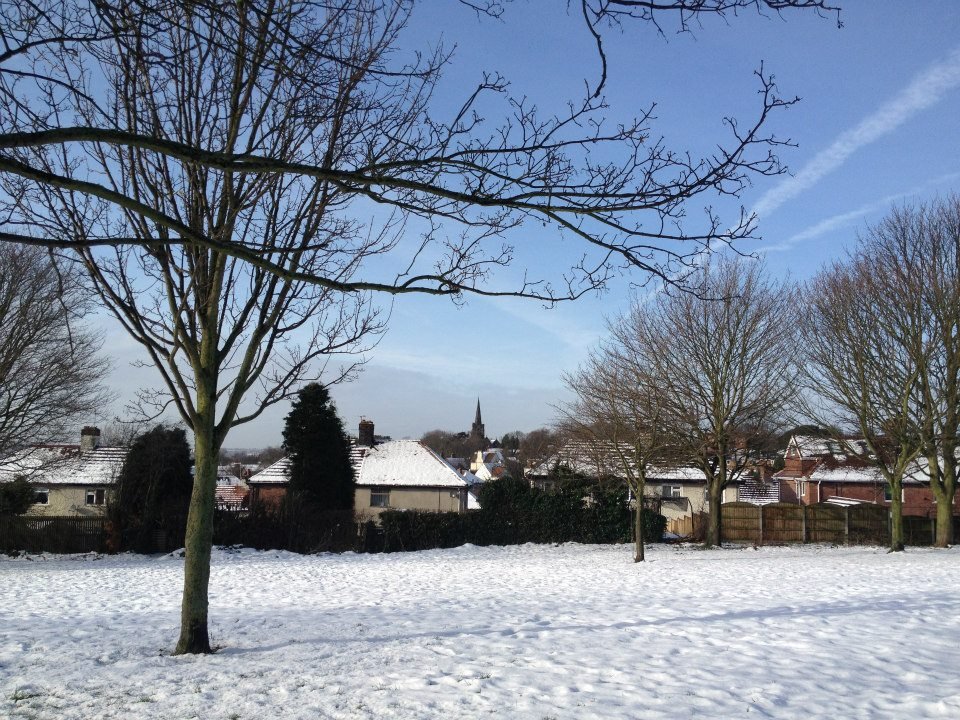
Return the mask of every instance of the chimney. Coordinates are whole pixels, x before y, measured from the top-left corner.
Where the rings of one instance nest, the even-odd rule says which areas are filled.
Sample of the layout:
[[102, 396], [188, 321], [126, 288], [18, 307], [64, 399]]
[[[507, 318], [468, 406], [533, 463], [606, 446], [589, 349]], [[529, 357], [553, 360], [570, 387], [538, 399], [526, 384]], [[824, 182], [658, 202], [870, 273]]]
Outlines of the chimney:
[[358, 441], [358, 445], [362, 446], [373, 447], [375, 443], [374, 440], [374, 424], [372, 421], [362, 418], [359, 424]]
[[89, 452], [99, 447], [101, 432], [99, 428], [91, 426], [84, 426], [81, 431], [80, 444], [80, 452]]

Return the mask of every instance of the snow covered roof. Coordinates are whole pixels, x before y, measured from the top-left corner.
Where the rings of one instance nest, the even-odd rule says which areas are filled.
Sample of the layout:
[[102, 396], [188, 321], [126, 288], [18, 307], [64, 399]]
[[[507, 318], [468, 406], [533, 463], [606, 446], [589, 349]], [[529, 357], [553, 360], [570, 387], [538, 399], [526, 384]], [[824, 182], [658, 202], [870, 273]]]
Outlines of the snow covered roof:
[[705, 483], [706, 479], [703, 471], [698, 468], [679, 466], [668, 468], [649, 468], [647, 475], [647, 479], [648, 483], [671, 482]]
[[418, 441], [410, 440], [398, 440], [378, 445], [368, 450], [363, 460], [356, 478], [356, 485], [416, 486], [423, 487], [466, 487], [469, 483], [453, 467], [433, 451]]
[[831, 466], [821, 462], [808, 477], [811, 482], [850, 483], [866, 483], [873, 484], [885, 482], [879, 470], [871, 466], [847, 465], [841, 465]]
[[216, 503], [218, 508], [226, 510], [236, 511], [241, 509], [245, 506], [248, 493], [248, 489], [242, 486], [232, 485], [234, 486], [218, 486], [216, 489]]
[[[352, 448], [351, 457], [355, 472], [356, 485], [380, 485], [434, 487], [464, 487], [481, 482], [479, 478], [468, 472], [463, 476], [441, 457], [418, 441], [410, 440], [397, 440], [370, 447], [356, 445]], [[283, 458], [249, 479], [247, 484], [284, 484], [289, 482], [290, 462], [288, 458]]]
[[284, 484], [289, 482], [289, 467], [290, 463], [289, 458], [282, 458], [260, 472], [251, 476], [248, 480], [248, 484]]
[[[620, 457], [612, 443], [602, 443], [595, 446], [593, 444], [579, 441], [569, 441], [556, 453], [529, 470], [526, 474], [531, 477], [546, 477], [552, 475], [558, 467], [563, 467], [573, 473], [587, 477], [594, 477], [605, 475], [622, 476], [623, 472]], [[628, 446], [623, 445], [624, 455], [629, 458], [632, 452]]]
[[98, 486], [114, 484], [129, 450], [121, 447], [98, 447], [92, 450], [80, 451], [79, 446], [59, 445], [28, 448], [5, 459], [0, 465], [0, 482], [8, 482], [19, 476], [24, 476], [32, 483], [40, 485], [79, 485]]
[[833, 456], [837, 459], [843, 461], [852, 451], [863, 456], [869, 453], [866, 443], [862, 438], [850, 438], [841, 440], [814, 436], [800, 435], [793, 435], [790, 440], [786, 452], [786, 457], [793, 457], [814, 458], [828, 456]]

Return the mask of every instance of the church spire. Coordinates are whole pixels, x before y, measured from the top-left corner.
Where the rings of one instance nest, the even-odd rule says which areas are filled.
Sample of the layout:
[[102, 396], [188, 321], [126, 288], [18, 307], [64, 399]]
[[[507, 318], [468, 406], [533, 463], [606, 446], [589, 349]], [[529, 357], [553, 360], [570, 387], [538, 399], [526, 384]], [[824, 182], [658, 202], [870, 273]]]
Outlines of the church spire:
[[478, 397], [475, 419], [472, 425], [470, 436], [473, 438], [480, 439], [485, 438], [485, 430], [481, 415], [480, 402]]

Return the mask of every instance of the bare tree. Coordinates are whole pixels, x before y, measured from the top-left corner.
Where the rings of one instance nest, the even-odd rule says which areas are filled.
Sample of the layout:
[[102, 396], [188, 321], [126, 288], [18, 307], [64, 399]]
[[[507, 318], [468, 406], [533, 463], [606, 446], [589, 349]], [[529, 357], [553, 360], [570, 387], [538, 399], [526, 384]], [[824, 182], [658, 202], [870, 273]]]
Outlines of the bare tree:
[[524, 434], [520, 441], [517, 453], [517, 459], [520, 465], [522, 475], [546, 462], [559, 451], [565, 439], [563, 432], [550, 428], [538, 428]]
[[901, 347], [887, 349], [885, 354], [915, 370], [919, 389], [919, 425], [914, 431], [919, 434], [931, 489], [937, 504], [937, 546], [945, 547], [953, 542], [953, 515], [957, 481], [958, 449], [960, 445], [960, 197], [954, 195], [927, 206], [895, 208], [881, 223], [871, 228], [861, 243], [863, 253], [870, 260], [875, 279], [884, 289], [882, 312], [898, 323], [895, 327]]
[[83, 320], [89, 305], [75, 274], [60, 270], [42, 250], [0, 244], [0, 457], [27, 444], [62, 440], [69, 434], [74, 434], [79, 423], [91, 414], [99, 412], [109, 400], [101, 380], [110, 366], [98, 353], [101, 345], [100, 337], [86, 327]]
[[[70, 246], [80, 241], [56, 235], [30, 217], [16, 233], [22, 194], [35, 183], [103, 202], [143, 217], [152, 232], [145, 238], [109, 232], [85, 233], [85, 246], [125, 243], [192, 244], [220, 251], [290, 279], [306, 279], [342, 291], [373, 289], [393, 293], [520, 295], [552, 300], [577, 297], [599, 286], [623, 267], [640, 271], [640, 282], [656, 276], [681, 286], [704, 250], [755, 235], [755, 218], [742, 210], [739, 218], [722, 220], [709, 208], [716, 196], [736, 196], [754, 178], [784, 171], [775, 150], [786, 143], [764, 130], [771, 113], [795, 102], [778, 96], [770, 78], [758, 71], [761, 102], [756, 118], [745, 125], [726, 119], [731, 139], [712, 155], [700, 158], [673, 151], [653, 135], [649, 110], [632, 122], [608, 128], [603, 116], [608, 109], [597, 87], [560, 117], [541, 117], [527, 100], [509, 97], [506, 79], [487, 74], [449, 120], [429, 113], [430, 96], [447, 57], [443, 50], [397, 62], [399, 35], [413, 6], [403, 1], [345, 7], [289, 0], [288, 10], [277, 15], [294, 21], [267, 20], [275, 7], [256, 2], [235, 6], [201, 2], [174, 14], [145, 0], [119, 4], [78, 0], [3, 1], [7, 52], [0, 59], [0, 94], [9, 100], [0, 116], [0, 176], [6, 178], [13, 223], [1, 239]], [[118, 189], [98, 161], [87, 162], [92, 145], [122, 147], [158, 166], [205, 167], [239, 180], [282, 172], [337, 188], [344, 197], [365, 198], [423, 220], [422, 242], [391, 244], [394, 275], [369, 272], [346, 279], [330, 272], [289, 270], [255, 243], [190, 226], [168, 206], [151, 206], [148, 198]], [[163, 131], [162, 119], [114, 113], [114, 103], [88, 78], [100, 75], [119, 51], [136, 61], [141, 88], [128, 67], [129, 90], [143, 93], [158, 89], [149, 79], [158, 67], [176, 64], [191, 47], [165, 41], [178, 29], [195, 45], [207, 42], [223, 57], [232, 56], [261, 81], [279, 73], [298, 83], [298, 95], [324, 95], [331, 81], [350, 84], [345, 109], [355, 110], [354, 123], [342, 129], [353, 138], [352, 152], [326, 153], [322, 135], [292, 151], [248, 137], [245, 143], [206, 142], [209, 134], [172, 135]], [[496, 287], [488, 271], [511, 262], [513, 249], [501, 239], [531, 219], [585, 242], [585, 251], [561, 278], [525, 278], [517, 285]], [[678, 14], [684, 27], [700, 12], [724, 15], [746, 7], [830, 9], [824, 3], [807, 0], [727, 0], [707, 3], [690, 1], [670, 3], [663, 10]], [[583, 3], [584, 18], [593, 35], [632, 16], [643, 22], [654, 18], [638, 3]], [[315, 76], [290, 66], [286, 60], [306, 54], [325, 64]], [[204, 37], [203, 27], [215, 25], [245, 40], [236, 46]], [[308, 115], [316, 109], [306, 103], [277, 102], [289, 112]], [[372, 28], [367, 36], [337, 33], [350, 22]], [[483, 117], [502, 111], [508, 119], [496, 128], [488, 126]], [[206, 83], [221, 83], [226, 64], [214, 75], [203, 68]], [[467, 3], [490, 14], [496, 3]], [[181, 66], [181, 72], [198, 72], [196, 64]], [[364, 63], [375, 46], [376, 62]]]
[[[786, 143], [764, 129], [771, 114], [795, 101], [779, 97], [770, 78], [758, 71], [761, 101], [755, 120], [742, 126], [729, 119], [730, 141], [713, 155], [697, 159], [651, 139], [649, 111], [629, 124], [607, 127], [603, 97], [592, 91], [562, 116], [542, 118], [526, 100], [508, 97], [506, 79], [487, 74], [450, 119], [431, 114], [430, 99], [448, 55], [443, 51], [403, 53], [398, 41], [413, 6], [400, 0], [329, 5], [308, 0], [168, 3], [71, 0], [0, 0], [0, 97], [0, 206], [6, 221], [0, 240], [74, 249], [106, 305], [146, 351], [163, 378], [162, 392], [141, 398], [158, 412], [172, 402], [196, 438], [197, 473], [188, 527], [183, 617], [178, 652], [207, 652], [207, 590], [216, 456], [229, 429], [286, 396], [297, 384], [320, 375], [313, 360], [352, 349], [379, 325], [365, 292], [510, 295], [560, 301], [600, 287], [623, 265], [680, 285], [705, 249], [754, 235], [756, 219], [744, 212], [730, 223], [709, 210], [712, 197], [737, 195], [754, 178], [784, 171], [775, 150]], [[496, 287], [488, 276], [513, 259], [504, 238], [532, 218], [584, 242], [587, 250], [558, 278], [525, 277], [518, 285]], [[691, 227], [686, 219], [702, 200], [704, 224]], [[373, 206], [388, 209], [369, 224], [357, 220]], [[482, 120], [491, 109], [507, 118], [494, 128]], [[696, 12], [693, 2], [676, 4], [675, 10]], [[327, 383], [351, 373], [349, 363]], [[490, 3], [467, 3], [489, 14]], [[736, 0], [730, 10], [753, 4]], [[243, 399], [260, 388], [254, 403]], [[781, 5], [811, 6], [803, 0]]]
[[586, 446], [619, 477], [624, 479], [635, 498], [634, 514], [635, 562], [644, 561], [643, 514], [647, 476], [652, 467], [675, 460], [677, 447], [665, 421], [667, 409], [659, 388], [642, 362], [644, 358], [629, 352], [617, 344], [599, 348], [576, 373], [565, 377], [565, 383], [575, 394], [576, 400], [560, 408], [561, 425], [566, 433]]
[[[834, 437], [850, 453], [876, 469], [891, 488], [891, 552], [904, 550], [902, 510], [903, 477], [924, 448], [918, 429], [922, 412], [920, 374], [930, 348], [924, 336], [926, 310], [917, 289], [902, 284], [906, 277], [896, 268], [882, 263], [868, 248], [864, 248], [846, 262], [832, 263], [806, 286], [803, 313], [799, 313], [804, 384], [812, 394], [807, 403], [807, 413], [823, 426], [837, 428]], [[854, 432], [865, 440], [867, 453], [845, 439], [845, 430]]]
[[768, 280], [761, 265], [744, 260], [720, 258], [700, 271], [702, 294], [662, 294], [645, 303], [636, 303], [629, 314], [614, 327], [613, 342], [649, 375], [648, 385], [657, 389], [658, 407], [683, 457], [702, 470], [706, 481], [709, 517], [706, 546], [720, 543], [721, 504], [724, 489], [738, 478], [751, 462], [756, 448], [767, 445], [770, 434], [775, 434], [779, 415], [792, 396], [796, 375], [794, 367], [796, 295], [786, 283]]
[[[54, 185], [37, 184], [26, 195], [22, 217], [73, 246], [101, 301], [145, 351], [163, 379], [163, 387], [140, 395], [140, 407], [148, 418], [174, 407], [194, 436], [196, 469], [185, 540], [186, 554], [181, 632], [176, 652], [208, 652], [208, 587], [218, 454], [231, 428], [257, 418], [265, 409], [289, 396], [303, 383], [322, 378], [329, 385], [349, 377], [357, 366], [354, 356], [381, 326], [365, 292], [346, 293], [332, 284], [348, 282], [364, 259], [394, 242], [382, 233], [369, 234], [340, 213], [346, 200], [336, 185], [280, 174], [238, 175], [191, 164], [172, 164], [163, 155], [107, 144], [92, 144], [89, 158], [115, 195], [137, 199], [138, 207], [156, 208], [204, 236], [253, 248], [269, 267], [242, 261], [209, 245], [166, 242], [167, 232], [147, 215], [125, 206], [119, 213], [109, 204]], [[233, 33], [221, 25], [224, 15], [173, 4], [155, 10], [146, 19], [120, 14], [113, 50], [98, 55], [98, 66], [111, 86], [112, 124], [149, 128], [152, 133], [241, 152], [256, 146], [279, 158], [294, 158], [305, 149], [332, 157], [373, 152], [357, 134], [375, 114], [391, 112], [389, 96], [373, 109], [369, 100], [354, 99], [355, 80], [338, 65], [330, 67], [319, 53], [288, 54], [271, 46], [274, 23], [290, 28], [300, 21], [296, 6], [275, 7], [271, 13], [234, 16]], [[359, 45], [353, 52], [356, 61], [375, 66], [389, 36], [379, 36], [376, 15], [343, 13], [316, 29], [318, 43]], [[276, 51], [288, 74], [259, 72], [259, 58]], [[134, 239], [102, 249], [87, 241], [96, 234]], [[67, 160], [46, 152], [34, 158], [52, 171]], [[321, 82], [325, 94], [298, 92], [304, 77]], [[326, 276], [330, 283], [306, 282], [305, 276]], [[225, 35], [232, 38], [229, 52], [218, 44]], [[347, 357], [344, 364], [328, 362], [336, 354]], [[390, 132], [389, 120], [380, 129]]]

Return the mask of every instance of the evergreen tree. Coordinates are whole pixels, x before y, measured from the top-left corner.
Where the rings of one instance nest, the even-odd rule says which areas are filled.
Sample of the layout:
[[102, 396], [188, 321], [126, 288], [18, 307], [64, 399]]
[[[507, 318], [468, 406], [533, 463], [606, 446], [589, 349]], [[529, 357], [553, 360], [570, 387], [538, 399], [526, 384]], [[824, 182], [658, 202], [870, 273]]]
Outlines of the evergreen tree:
[[34, 502], [36, 493], [28, 481], [23, 476], [18, 476], [10, 483], [0, 483], [0, 515], [19, 515], [25, 513]]
[[159, 425], [137, 437], [132, 444], [117, 479], [115, 497], [110, 509], [110, 517], [122, 534], [121, 548], [144, 552], [153, 551], [153, 531], [164, 529], [182, 531], [189, 504], [193, 484], [191, 452], [184, 429]]
[[354, 472], [350, 457], [350, 444], [334, 405], [326, 388], [318, 383], [310, 383], [301, 389], [287, 416], [283, 433], [284, 447], [290, 458], [290, 474], [289, 497], [294, 501], [325, 511], [352, 511], [354, 507]]

